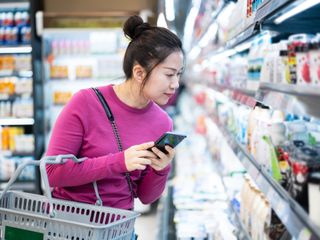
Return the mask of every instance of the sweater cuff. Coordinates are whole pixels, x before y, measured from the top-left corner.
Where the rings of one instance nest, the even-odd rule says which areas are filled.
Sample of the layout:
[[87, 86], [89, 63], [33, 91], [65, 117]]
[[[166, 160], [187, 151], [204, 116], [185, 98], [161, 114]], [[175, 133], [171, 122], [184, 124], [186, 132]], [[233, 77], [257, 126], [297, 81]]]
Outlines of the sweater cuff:
[[113, 156], [113, 160], [110, 167], [112, 172], [119, 173], [124, 173], [128, 171], [126, 167], [125, 162], [124, 151], [116, 153]]
[[163, 176], [168, 175], [171, 169], [171, 164], [168, 165], [168, 166], [163, 169], [159, 171], [157, 171], [153, 169], [153, 171], [156, 175]]

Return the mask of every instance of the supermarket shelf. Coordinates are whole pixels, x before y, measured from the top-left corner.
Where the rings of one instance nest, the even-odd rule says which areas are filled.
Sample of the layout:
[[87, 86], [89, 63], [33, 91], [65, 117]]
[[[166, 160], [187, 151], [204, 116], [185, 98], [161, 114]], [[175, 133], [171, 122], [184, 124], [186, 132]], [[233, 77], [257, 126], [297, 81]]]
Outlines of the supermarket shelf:
[[320, 110], [317, 104], [320, 100], [320, 88], [318, 87], [289, 85], [278, 84], [274, 84], [262, 83], [256, 95], [256, 100], [262, 103], [275, 109], [281, 110], [287, 113], [295, 114], [301, 116], [310, 116], [320, 118]]
[[227, 89], [233, 91], [238, 92], [249, 97], [254, 97], [256, 93], [255, 91], [249, 90], [244, 88], [240, 88], [236, 87], [228, 86], [220, 84], [216, 84], [213, 86], [217, 86], [215, 87], [222, 89]]
[[7, 150], [2, 150], [1, 155], [7, 157], [33, 157], [34, 155], [34, 153], [32, 152], [14, 152]]
[[[237, 235], [238, 239], [246, 240], [250, 240], [252, 239], [248, 233], [238, 213], [237, 208], [236, 210], [233, 204], [232, 204], [230, 196], [227, 194], [228, 195], [228, 199], [231, 211], [231, 215], [233, 219], [232, 220], [234, 221], [238, 228], [237, 231]], [[221, 174], [220, 174], [223, 185], [226, 190], [227, 193], [227, 187], [225, 183]]]
[[242, 43], [250, 40], [251, 39], [264, 29], [266, 30], [270, 30], [277, 34], [281, 32], [301, 33], [302, 32], [316, 33], [320, 31], [319, 24], [319, 20], [318, 13], [320, 8], [319, 4], [291, 18], [283, 23], [278, 25], [273, 22], [275, 18], [283, 13], [288, 11], [294, 7], [302, 3], [305, 0], [268, 0], [260, 6], [255, 15], [254, 20], [252, 24], [248, 26], [235, 37], [226, 42], [225, 50], [233, 48]]
[[250, 39], [255, 36], [259, 33], [259, 26], [254, 23], [255, 24], [253, 24], [249, 26], [243, 31], [241, 33], [237, 34], [237, 36], [227, 42], [226, 45], [225, 49], [231, 49], [244, 42]]
[[295, 85], [285, 84], [265, 83], [260, 83], [260, 87], [259, 88], [264, 90], [268, 90], [272, 91], [285, 93], [291, 95], [302, 96], [319, 97], [320, 99], [320, 87], [318, 86], [304, 85]]
[[176, 234], [175, 225], [173, 221], [175, 208], [173, 204], [173, 186], [169, 185], [162, 196], [159, 203], [158, 208], [159, 216], [158, 220], [159, 224], [157, 235], [157, 239], [160, 240], [172, 240], [176, 239]]
[[17, 2], [10, 2], [4, 3], [0, 3], [0, 9], [5, 10], [10, 10], [15, 8], [24, 9], [28, 9], [30, 5], [29, 2], [19, 2], [19, 0], [15, 1]]
[[218, 84], [214, 84], [213, 86], [212, 84], [212, 88], [220, 92], [224, 91], [228, 91], [228, 93], [226, 95], [232, 99], [234, 101], [244, 105], [248, 106], [252, 108], [255, 106], [257, 101], [256, 100], [254, 97], [255, 93], [255, 91], [251, 91], [249, 90], [236, 88], [228, 86], [226, 86]]
[[32, 47], [28, 45], [27, 46], [23, 46], [7, 47], [0, 47], [0, 54], [27, 54], [32, 52]]
[[259, 187], [261, 191], [265, 194], [275, 212], [289, 231], [293, 238], [298, 239], [320, 239], [320, 230], [310, 219], [308, 215], [289, 195], [254, 159], [247, 151], [233, 136], [225, 127], [215, 121], [225, 136], [227, 141], [234, 152], [242, 162], [249, 174]]
[[244, 227], [243, 223], [240, 218], [239, 214], [238, 214], [236, 209], [234, 207], [230, 201], [230, 208], [232, 209], [234, 220], [239, 226], [240, 234], [238, 235], [238, 239], [246, 240], [250, 240], [252, 239], [246, 230], [245, 225]]
[[12, 126], [15, 125], [34, 125], [34, 119], [32, 118], [0, 118], [0, 125]]
[[32, 71], [28, 70], [14, 71], [16, 70], [1, 70], [0, 73], [0, 77], [12, 77], [27, 78], [31, 78], [33, 75]]
[[265, 18], [269, 16], [276, 11], [277, 11], [284, 6], [289, 3], [293, 1], [291, 0], [269, 0], [262, 4], [256, 13], [255, 17], [254, 22], [259, 22]]
[[[35, 190], [35, 182], [33, 181], [27, 181], [23, 180], [25, 181], [18, 181], [14, 183], [10, 189], [13, 190], [21, 190], [30, 192], [34, 192]], [[7, 181], [5, 182], [0, 182], [0, 189], [4, 189], [6, 187], [7, 183]]]

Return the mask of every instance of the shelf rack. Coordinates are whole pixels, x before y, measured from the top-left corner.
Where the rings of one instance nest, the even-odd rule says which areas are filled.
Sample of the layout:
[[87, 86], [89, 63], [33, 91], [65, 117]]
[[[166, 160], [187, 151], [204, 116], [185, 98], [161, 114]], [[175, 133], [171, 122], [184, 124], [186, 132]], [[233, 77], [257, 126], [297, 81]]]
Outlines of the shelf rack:
[[8, 47], [10, 46], [5, 47], [1, 46], [0, 49], [0, 54], [30, 54], [32, 51], [32, 47], [29, 45], [25, 45], [27, 46], [12, 46]]
[[22, 125], [26, 126], [27, 125], [34, 125], [34, 121], [35, 122], [33, 118], [0, 118], [0, 126], [5, 126], [3, 125], [7, 126]]
[[[237, 210], [232, 203], [229, 195], [227, 194], [228, 196], [229, 205], [231, 210], [231, 216], [233, 221], [234, 221], [238, 228], [237, 230], [238, 234], [238, 238], [244, 240], [252, 240], [252, 239], [246, 229], [239, 215]], [[227, 189], [227, 187], [223, 179], [222, 175], [220, 175], [225, 189], [226, 189], [226, 192], [228, 192]]]
[[320, 8], [319, 4], [308, 10], [303, 12], [292, 18], [280, 24], [276, 24], [272, 21], [276, 18], [275, 17], [284, 12], [288, 11], [302, 2], [302, 0], [268, 0], [263, 3], [259, 8], [256, 13], [253, 22], [244, 28], [237, 36], [230, 39], [227, 42], [224, 49], [225, 51], [234, 47], [253, 38], [263, 30], [269, 30], [279, 34], [282, 32], [288, 32], [297, 33], [307, 31], [311, 33], [315, 33], [320, 31], [320, 18], [313, 19], [311, 23], [305, 21], [308, 20], [310, 15], [317, 16]]
[[310, 219], [308, 215], [296, 201], [292, 199], [286, 191], [270, 176], [248, 152], [235, 138], [227, 129], [215, 120], [214, 120], [225, 137], [228, 143], [234, 152], [243, 164], [251, 178], [256, 182], [260, 189], [265, 195], [276, 213], [291, 234], [296, 239], [320, 239], [320, 228], [315, 225]]
[[320, 118], [320, 110], [316, 104], [320, 101], [320, 87], [316, 86], [308, 85], [293, 85], [287, 84], [265, 83], [261, 83], [257, 91], [253, 91], [244, 89], [236, 88], [219, 84], [212, 84], [207, 86], [217, 91], [225, 93], [229, 98], [238, 103], [252, 108], [259, 102], [266, 106], [276, 109], [281, 110], [287, 113], [294, 114], [301, 116], [311, 116], [316, 118]]

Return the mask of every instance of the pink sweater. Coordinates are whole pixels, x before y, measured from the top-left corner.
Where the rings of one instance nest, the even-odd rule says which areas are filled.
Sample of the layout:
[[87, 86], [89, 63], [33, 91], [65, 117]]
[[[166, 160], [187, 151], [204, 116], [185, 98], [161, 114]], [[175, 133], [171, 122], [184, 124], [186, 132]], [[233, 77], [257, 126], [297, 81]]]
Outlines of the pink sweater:
[[[75, 94], [60, 114], [55, 124], [46, 155], [51, 156], [62, 154], [73, 154], [79, 158], [87, 156], [87, 160], [82, 163], [78, 164], [70, 160], [62, 165], [48, 165], [47, 170], [50, 186], [54, 188], [53, 197], [87, 203], [95, 203], [96, 199], [92, 182], [97, 181], [100, 196], [105, 206], [127, 209], [133, 208], [133, 202], [124, 173], [127, 171], [124, 160], [124, 152], [119, 152], [112, 128], [100, 102], [92, 89], [84, 89]], [[165, 132], [172, 130], [172, 121], [167, 114], [159, 106], [152, 102], [142, 109], [133, 108], [123, 103], [116, 95], [111, 85], [99, 88], [107, 101], [114, 115], [124, 150], [131, 146], [150, 141], [154, 141]], [[130, 173], [133, 184], [133, 188], [140, 200], [144, 203], [150, 203], [159, 198], [164, 189], [170, 167], [157, 172], [150, 167], [143, 171], [137, 170]]]

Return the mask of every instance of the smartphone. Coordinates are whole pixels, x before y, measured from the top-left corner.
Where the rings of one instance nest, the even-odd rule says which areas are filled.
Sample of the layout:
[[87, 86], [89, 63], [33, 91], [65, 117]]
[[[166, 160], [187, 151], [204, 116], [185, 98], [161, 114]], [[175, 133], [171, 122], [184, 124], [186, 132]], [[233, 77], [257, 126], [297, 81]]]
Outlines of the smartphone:
[[165, 149], [165, 145], [168, 145], [173, 148], [177, 146], [181, 141], [187, 137], [186, 135], [182, 135], [177, 133], [171, 132], [165, 132], [155, 143], [155, 147], [156, 147], [161, 151], [167, 154], [168, 153]]

